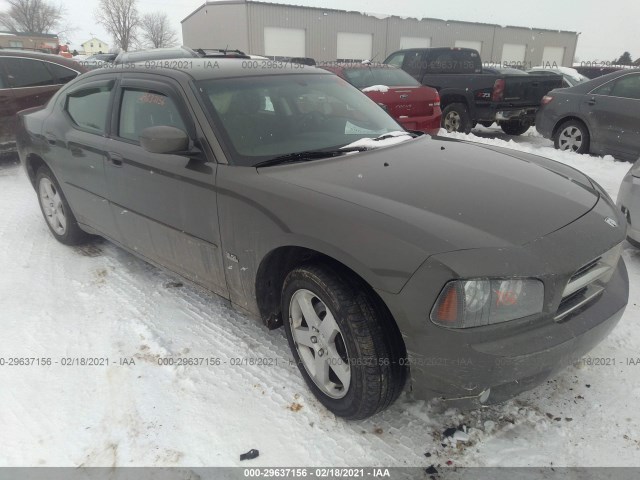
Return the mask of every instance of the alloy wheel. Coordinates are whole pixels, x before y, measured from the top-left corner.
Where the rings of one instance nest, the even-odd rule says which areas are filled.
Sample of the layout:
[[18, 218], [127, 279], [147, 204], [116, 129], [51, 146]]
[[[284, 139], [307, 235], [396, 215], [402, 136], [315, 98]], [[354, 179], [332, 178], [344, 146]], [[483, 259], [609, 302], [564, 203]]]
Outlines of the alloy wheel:
[[350, 365], [343, 336], [334, 316], [325, 303], [312, 292], [305, 289], [299, 289], [292, 295], [289, 308], [290, 316], [289, 320], [292, 334], [299, 357], [305, 369], [317, 387], [325, 394], [332, 398], [337, 399], [343, 398], [347, 394], [351, 380], [351, 372]]
[[67, 226], [67, 221], [61, 196], [50, 179], [44, 177], [40, 179], [39, 188], [39, 195], [41, 204], [47, 221], [56, 234], [61, 235], [65, 234]]

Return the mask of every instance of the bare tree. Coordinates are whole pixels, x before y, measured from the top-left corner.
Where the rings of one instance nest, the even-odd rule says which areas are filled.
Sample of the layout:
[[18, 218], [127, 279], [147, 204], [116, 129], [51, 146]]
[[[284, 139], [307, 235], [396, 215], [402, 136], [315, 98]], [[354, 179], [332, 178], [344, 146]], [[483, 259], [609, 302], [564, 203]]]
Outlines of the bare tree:
[[9, 7], [8, 11], [0, 13], [0, 25], [10, 31], [17, 32], [50, 33], [58, 27], [62, 19], [64, 12], [62, 6], [47, 2], [46, 0], [5, 0]]
[[166, 13], [146, 13], [141, 20], [142, 37], [145, 43], [150, 47], [159, 48], [175, 46], [178, 42], [177, 36], [175, 30], [170, 27], [168, 17]]
[[99, 9], [95, 14], [96, 21], [104, 27], [113, 37], [115, 45], [126, 52], [135, 40], [140, 20], [136, 4], [136, 0], [100, 0], [99, 5]]

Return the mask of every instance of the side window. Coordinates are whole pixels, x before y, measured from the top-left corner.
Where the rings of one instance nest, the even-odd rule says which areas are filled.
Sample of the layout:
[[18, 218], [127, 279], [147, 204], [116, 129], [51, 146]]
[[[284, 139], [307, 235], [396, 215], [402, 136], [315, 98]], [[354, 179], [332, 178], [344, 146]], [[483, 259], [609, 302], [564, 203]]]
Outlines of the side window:
[[591, 92], [594, 95], [607, 96], [611, 95], [612, 90], [614, 86], [614, 82], [612, 81], [611, 81], [597, 88]]
[[67, 95], [65, 109], [73, 121], [76, 125], [93, 133], [100, 134], [104, 134], [111, 90], [110, 86], [103, 86], [99, 87], [89, 87], [77, 90]]
[[8, 85], [6, 85], [5, 78], [4, 67], [3, 62], [4, 62], [3, 58], [0, 57], [0, 89], [8, 88]]
[[420, 77], [424, 69], [424, 57], [421, 51], [410, 51], [405, 54], [404, 60], [401, 68], [414, 77]]
[[52, 85], [55, 83], [52, 75], [42, 61], [32, 59], [20, 58], [5, 58], [5, 68], [7, 72], [7, 76], [10, 86], [14, 88], [18, 88], [42, 86]]
[[396, 66], [400, 69], [402, 67], [405, 55], [403, 51], [392, 56], [386, 63], [389, 64]]
[[142, 131], [146, 128], [154, 126], [172, 126], [187, 131], [183, 120], [176, 105], [172, 99], [161, 93], [141, 90], [125, 89], [123, 93], [120, 111], [119, 128], [118, 133], [119, 137], [137, 142]]
[[611, 96], [621, 97], [625, 98], [634, 99], [640, 99], [640, 75], [628, 75], [623, 77], [616, 81], [611, 92]]
[[77, 77], [78, 73], [75, 71], [63, 66], [51, 63], [47, 64], [48, 67], [56, 78], [57, 82], [55, 83], [65, 84]]

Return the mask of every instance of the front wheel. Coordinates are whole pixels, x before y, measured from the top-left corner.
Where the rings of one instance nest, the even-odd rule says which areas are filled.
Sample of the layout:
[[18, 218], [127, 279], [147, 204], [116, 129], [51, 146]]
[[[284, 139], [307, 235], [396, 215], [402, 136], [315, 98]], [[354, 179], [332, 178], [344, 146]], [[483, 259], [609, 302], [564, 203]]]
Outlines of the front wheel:
[[454, 103], [445, 107], [442, 113], [442, 127], [446, 129], [449, 132], [453, 132], [470, 133], [472, 128], [472, 124], [468, 109], [466, 105], [462, 103]]
[[582, 122], [575, 120], [570, 120], [565, 122], [559, 127], [554, 135], [554, 144], [555, 148], [565, 151], [572, 151], [581, 154], [588, 153], [589, 151], [590, 136], [587, 128]]
[[500, 122], [500, 126], [505, 134], [509, 134], [507, 135], [517, 136], [521, 135], [529, 130], [530, 125], [517, 120], [513, 121]]
[[286, 335], [295, 361], [309, 388], [323, 405], [337, 416], [349, 419], [364, 419], [388, 407], [400, 395], [406, 379], [405, 355], [403, 343], [394, 321], [382, 302], [359, 281], [330, 266], [310, 265], [298, 268], [289, 273], [284, 283], [282, 298], [282, 309]]
[[63, 244], [70, 245], [77, 245], [85, 242], [89, 238], [88, 234], [81, 230], [72, 212], [56, 178], [48, 167], [43, 166], [38, 169], [36, 176], [36, 189], [41, 210], [49, 228], [54, 237]]

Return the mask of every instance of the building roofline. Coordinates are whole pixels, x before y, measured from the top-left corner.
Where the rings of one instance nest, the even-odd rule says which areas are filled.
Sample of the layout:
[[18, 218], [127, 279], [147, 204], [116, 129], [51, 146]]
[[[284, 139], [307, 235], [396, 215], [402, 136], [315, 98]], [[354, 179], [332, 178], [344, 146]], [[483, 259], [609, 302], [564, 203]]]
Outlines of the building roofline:
[[27, 32], [16, 32], [4, 31], [0, 31], [1, 34], [5, 34], [19, 36], [25, 36], [27, 37], [32, 36], [37, 37], [54, 38], [58, 38], [58, 35], [54, 34], [43, 33]]
[[376, 15], [384, 16], [386, 18], [377, 18], [378, 20], [383, 21], [392, 18], [403, 20], [412, 20], [421, 21], [425, 20], [470, 25], [480, 25], [492, 27], [517, 29], [540, 32], [566, 33], [578, 35], [578, 32], [565, 30], [558, 30], [542, 28], [507, 25], [506, 26], [495, 24], [455, 20], [450, 20], [428, 17], [421, 18], [413, 17], [407, 17], [390, 14], [378, 14], [371, 12], [362, 12], [351, 10], [347, 10], [328, 8], [268, 2], [257, 0], [220, 0], [216, 1], [207, 1], [182, 20], [181, 24], [197, 13], [203, 8], [208, 6], [238, 4], [236, 5], [249, 4], [255, 4], [279, 7], [285, 7], [314, 10], [326, 12], [347, 13], [355, 13], [376, 18]]

